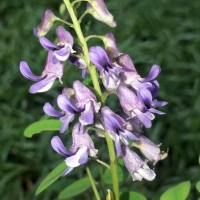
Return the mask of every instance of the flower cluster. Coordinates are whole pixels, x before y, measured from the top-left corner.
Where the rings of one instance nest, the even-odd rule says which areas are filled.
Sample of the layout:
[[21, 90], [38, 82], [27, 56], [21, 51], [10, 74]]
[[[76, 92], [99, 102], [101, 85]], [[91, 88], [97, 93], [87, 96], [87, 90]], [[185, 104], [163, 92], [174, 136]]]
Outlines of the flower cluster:
[[[25, 61], [20, 62], [20, 70], [23, 76], [35, 82], [30, 88], [30, 93], [47, 92], [52, 86], [58, 77], [61, 84], [64, 74], [64, 67], [67, 62], [70, 62], [81, 69], [83, 78], [90, 73], [84, 56], [88, 56], [93, 66], [95, 66], [106, 92], [116, 94], [119, 100], [123, 113], [116, 113], [112, 109], [105, 105], [105, 101], [95, 95], [95, 91], [78, 80], [73, 81], [72, 88], [64, 87], [63, 91], [57, 98], [57, 103], [59, 110], [55, 109], [48, 101], [43, 108], [45, 113], [50, 116], [58, 118], [61, 122], [60, 133], [65, 133], [68, 129], [72, 121], [76, 121], [72, 131], [72, 144], [69, 150], [65, 147], [61, 140], [58, 136], [54, 136], [51, 141], [52, 148], [58, 153], [65, 157], [66, 167], [65, 175], [71, 172], [73, 168], [77, 167], [87, 162], [89, 156], [94, 158], [98, 157], [98, 151], [95, 147], [89, 131], [91, 127], [97, 132], [96, 137], [103, 140], [103, 137], [98, 137], [102, 132], [111, 138], [114, 142], [117, 157], [122, 158], [126, 167], [131, 174], [133, 181], [145, 179], [151, 182], [155, 177], [155, 173], [148, 165], [148, 163], [156, 164], [160, 160], [166, 157], [166, 153], [160, 151], [160, 147], [141, 134], [142, 127], [150, 128], [156, 114], [161, 115], [166, 114], [156, 108], [166, 106], [167, 102], [157, 100], [159, 85], [156, 79], [160, 72], [160, 67], [154, 64], [146, 77], [141, 77], [137, 71], [130, 56], [127, 54], [120, 52], [114, 36], [111, 32], [101, 37], [105, 47], [95, 46], [89, 48], [89, 55], [84, 55], [83, 47], [75, 43], [75, 39], [64, 27], [60, 26], [56, 27], [57, 43], [53, 43], [45, 36], [50, 30], [52, 25], [58, 19], [51, 10], [46, 10], [43, 15], [42, 20], [38, 27], [34, 29], [34, 33], [42, 46], [47, 52], [47, 60], [44, 70], [40, 76], [34, 75]], [[103, 22], [112, 27], [117, 26], [113, 17], [106, 7], [103, 0], [90, 0], [85, 11], [98, 20]]]

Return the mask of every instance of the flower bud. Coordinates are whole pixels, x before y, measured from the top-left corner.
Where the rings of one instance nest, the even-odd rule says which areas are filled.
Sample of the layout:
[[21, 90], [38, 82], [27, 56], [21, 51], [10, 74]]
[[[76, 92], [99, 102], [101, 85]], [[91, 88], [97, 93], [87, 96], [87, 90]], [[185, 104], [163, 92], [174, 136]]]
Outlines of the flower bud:
[[147, 138], [145, 136], [141, 135], [137, 138], [139, 138], [139, 141], [138, 146], [141, 152], [149, 161], [153, 162], [153, 164], [155, 164], [160, 160], [165, 159], [167, 157], [167, 153], [163, 152], [162, 153], [159, 147], [161, 145], [157, 145], [155, 144]]
[[54, 22], [57, 18], [51, 10], [47, 9], [46, 9], [43, 14], [42, 17], [41, 21], [37, 28], [34, 29], [34, 34], [39, 37], [41, 37], [47, 34], [48, 32], [51, 28]]
[[116, 22], [114, 21], [113, 16], [107, 9], [105, 5], [104, 0], [91, 0], [90, 3], [87, 4], [87, 12], [89, 13], [96, 19], [103, 22], [108, 25], [112, 27], [115, 27], [116, 26]]

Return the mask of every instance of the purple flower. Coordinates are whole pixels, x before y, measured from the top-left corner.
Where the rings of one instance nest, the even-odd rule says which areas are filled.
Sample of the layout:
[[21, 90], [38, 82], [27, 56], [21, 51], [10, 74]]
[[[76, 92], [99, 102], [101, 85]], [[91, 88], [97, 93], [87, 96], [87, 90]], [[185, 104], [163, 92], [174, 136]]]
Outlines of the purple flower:
[[116, 58], [117, 63], [124, 69], [125, 69], [124, 72], [120, 73], [120, 75], [121, 81], [128, 85], [131, 85], [135, 90], [146, 89], [150, 90], [153, 93], [155, 93], [154, 89], [155, 90], [157, 91], [159, 87], [157, 81], [155, 81], [156, 77], [159, 75], [160, 71], [160, 67], [157, 65], [153, 65], [149, 73], [145, 78], [141, 78], [139, 74], [138, 74], [134, 65], [129, 55], [127, 54], [123, 54]]
[[[137, 96], [134, 91], [125, 86], [121, 85], [122, 86], [119, 86], [117, 90], [117, 94], [119, 98], [121, 106], [124, 111], [129, 117], [129, 118], [133, 118], [136, 116], [137, 116], [139, 120], [143, 123], [146, 128], [150, 128], [152, 124], [151, 122], [155, 117], [153, 113], [156, 113], [161, 115], [166, 113], [164, 113], [154, 108], [154, 106], [158, 106], [157, 102], [155, 102], [153, 101], [151, 93], [147, 90], [145, 89], [141, 89], [140, 92], [137, 92]], [[166, 101], [165, 103], [161, 104], [162, 105], [160, 106], [165, 105]]]
[[74, 168], [86, 163], [87, 163], [88, 159], [88, 156], [95, 157], [96, 157], [98, 151], [99, 150], [95, 149], [94, 144], [92, 140], [86, 131], [86, 130], [81, 128], [81, 124], [80, 123], [76, 123], [74, 127], [72, 133], [72, 145], [70, 149], [68, 151], [65, 147], [61, 140], [58, 136], [54, 136], [51, 141], [52, 148], [58, 153], [64, 156], [65, 156], [65, 162], [67, 166], [67, 168], [64, 173], [63, 175], [66, 175], [72, 171], [73, 169]]
[[136, 153], [130, 150], [127, 146], [123, 145], [122, 148], [122, 157], [125, 165], [128, 170], [131, 174], [132, 178], [133, 181], [137, 181], [135, 180], [141, 181], [143, 178], [149, 181], [155, 180], [154, 179], [156, 175], [153, 170], [150, 169], [146, 162], [141, 159]]
[[126, 121], [118, 115], [113, 112], [110, 108], [105, 106], [101, 109], [101, 113], [106, 130], [109, 135], [115, 142], [115, 145], [118, 158], [119, 157], [121, 153], [121, 150], [120, 139], [125, 145], [129, 145], [129, 143], [128, 139], [134, 140], [138, 140], [138, 138], [131, 132], [126, 129]]
[[101, 76], [104, 85], [106, 89], [110, 91], [111, 90], [116, 89], [119, 85], [120, 84], [119, 75], [120, 72], [125, 71], [121, 68], [122, 67], [116, 64], [118, 63], [112, 63], [112, 62], [103, 48], [99, 46], [95, 46], [97, 47], [91, 47], [89, 53], [90, 58], [92, 63], [96, 66], [100, 73], [100, 78]]
[[63, 93], [57, 97], [57, 103], [59, 107], [62, 111], [60, 112], [54, 109], [52, 105], [50, 103], [46, 103], [43, 108], [44, 112], [48, 115], [59, 118], [62, 123], [62, 125], [59, 132], [64, 133], [66, 129], [67, 130], [69, 124], [75, 117], [75, 115], [80, 114], [79, 121], [80, 122], [82, 126], [93, 124], [94, 120], [94, 113], [99, 111], [100, 107], [100, 103], [97, 103], [97, 101], [96, 97], [93, 92], [92, 92], [85, 86], [79, 81], [74, 81], [73, 85], [73, 89], [71, 88], [67, 88], [63, 89]]
[[44, 71], [43, 71], [41, 76], [37, 76], [33, 74], [28, 65], [27, 62], [23, 61], [20, 62], [20, 70], [23, 76], [24, 76], [28, 79], [37, 82], [31, 86], [29, 90], [30, 93], [44, 92], [49, 90], [52, 86], [55, 80], [58, 78], [62, 84], [61, 78], [63, 77], [64, 63], [59, 61], [54, 55], [55, 54], [51, 51], [49, 51], [48, 54], [47, 60]]
[[103, 22], [104, 23], [112, 27], [115, 27], [116, 25], [116, 23], [113, 18], [113, 15], [108, 11], [104, 2], [104, 0], [90, 0], [88, 4], [87, 2], [87, 12], [89, 13], [96, 19]]
[[135, 142], [137, 142], [137, 146], [138, 146], [142, 154], [150, 161], [154, 164], [156, 164], [158, 161], [163, 159], [167, 157], [167, 153], [163, 152], [162, 153], [159, 147], [161, 145], [157, 145], [155, 144], [147, 138], [145, 136], [141, 135], [137, 137], [140, 139], [137, 141]]
[[34, 34], [38, 36], [38, 37], [42, 37], [42, 36], [46, 35], [52, 26], [54, 22], [57, 18], [51, 10], [48, 9], [44, 11], [41, 21], [37, 28], [34, 28]]
[[70, 54], [75, 52], [72, 48], [74, 41], [72, 35], [61, 26], [58, 26], [56, 30], [56, 34], [57, 34], [58, 41], [57, 45], [56, 45], [50, 41], [45, 37], [39, 37], [39, 40], [41, 44], [45, 49], [49, 51], [53, 51], [56, 58], [61, 61], [65, 61], [69, 58]]

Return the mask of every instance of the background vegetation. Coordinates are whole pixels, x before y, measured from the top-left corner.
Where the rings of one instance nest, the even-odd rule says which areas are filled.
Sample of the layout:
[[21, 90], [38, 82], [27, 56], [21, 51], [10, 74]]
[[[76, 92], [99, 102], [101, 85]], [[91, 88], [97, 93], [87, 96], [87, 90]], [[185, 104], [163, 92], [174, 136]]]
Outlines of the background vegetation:
[[[162, 72], [159, 77], [159, 82], [161, 86], [160, 98], [170, 102], [164, 110], [167, 114], [154, 121], [153, 128], [145, 131], [146, 135], [157, 143], [162, 142], [163, 150], [169, 149], [169, 157], [158, 164], [155, 169], [157, 176], [156, 180], [152, 182], [132, 182], [125, 169], [123, 176], [127, 177], [122, 189], [127, 188], [131, 190], [141, 192], [150, 199], [156, 200], [166, 188], [181, 181], [190, 180], [192, 184], [192, 189], [189, 199], [197, 199], [198, 195], [195, 188], [195, 184], [200, 178], [200, 173], [198, 161], [199, 154], [200, 132], [200, 14], [200, 1], [192, 0], [188, 1], [182, 0], [141, 0], [110, 0], [106, 2], [109, 9], [114, 15], [118, 25], [115, 29], [110, 29], [103, 24], [94, 20], [89, 15], [85, 20], [84, 30], [86, 34], [92, 33], [103, 34], [112, 31], [115, 35], [122, 52], [126, 52], [131, 55], [139, 72], [144, 76], [154, 62], [162, 67]], [[55, 102], [55, 95], [61, 91], [59, 87], [44, 94], [29, 95], [28, 91], [30, 84], [19, 72], [19, 64], [20, 60], [26, 60], [34, 71], [40, 73], [45, 63], [46, 53], [41, 47], [37, 39], [32, 32], [33, 27], [37, 26], [44, 9], [49, 8], [59, 15], [59, 9], [61, 1], [18, 0], [8, 1], [0, 1], [0, 111], [1, 115], [0, 120], [0, 195], [2, 200], [25, 200], [40, 199], [44, 200], [55, 199], [58, 192], [76, 179], [81, 177], [84, 172], [84, 167], [79, 170], [75, 170], [71, 175], [60, 180], [39, 196], [35, 197], [34, 193], [38, 185], [48, 172], [63, 159], [52, 151], [49, 140], [54, 133], [44, 133], [27, 140], [23, 135], [23, 130], [31, 123], [40, 119], [43, 115], [42, 107], [46, 101]], [[77, 77], [74, 68], [66, 66], [66, 73], [69, 75], [65, 81], [69, 86], [72, 79]], [[84, 199], [91, 199], [89, 189], [84, 195]]]

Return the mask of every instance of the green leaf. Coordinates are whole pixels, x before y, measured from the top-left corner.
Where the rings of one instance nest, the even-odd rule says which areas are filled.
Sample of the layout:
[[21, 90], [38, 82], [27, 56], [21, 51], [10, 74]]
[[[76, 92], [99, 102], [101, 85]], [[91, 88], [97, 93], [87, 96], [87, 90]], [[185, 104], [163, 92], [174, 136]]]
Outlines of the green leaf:
[[165, 191], [161, 196], [160, 200], [185, 200], [189, 194], [190, 189], [191, 185], [190, 181], [187, 181], [180, 183], [175, 186], [172, 187]]
[[37, 134], [43, 131], [52, 131], [59, 130], [61, 125], [61, 122], [58, 120], [52, 119], [48, 119], [50, 120], [42, 120], [35, 122], [31, 124], [26, 128], [24, 132], [24, 136], [29, 137], [29, 138], [33, 136], [35, 134]]
[[196, 189], [197, 189], [199, 193], [200, 191], [200, 181], [198, 181], [196, 185]]
[[[103, 175], [103, 179], [106, 184], [112, 184], [112, 178], [110, 169], [106, 169]], [[118, 164], [118, 174], [119, 182], [122, 182], [124, 177], [123, 174], [123, 170]]]
[[58, 197], [58, 199], [69, 199], [83, 192], [89, 188], [91, 187], [91, 185], [90, 181], [88, 177], [80, 179], [79, 180], [75, 182], [68, 186], [62, 191], [61, 192]]
[[66, 169], [66, 167], [67, 167], [65, 162], [63, 162], [59, 165], [53, 170], [49, 173], [41, 183], [37, 189], [36, 191], [36, 195], [37, 195], [43, 191], [59, 178], [63, 173]]
[[138, 200], [147, 200], [146, 197], [139, 193], [135, 192], [130, 192], [129, 195], [129, 200], [133, 200], [131, 199]]

